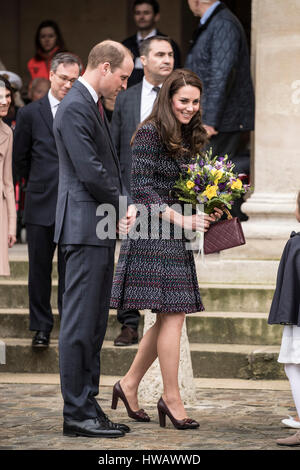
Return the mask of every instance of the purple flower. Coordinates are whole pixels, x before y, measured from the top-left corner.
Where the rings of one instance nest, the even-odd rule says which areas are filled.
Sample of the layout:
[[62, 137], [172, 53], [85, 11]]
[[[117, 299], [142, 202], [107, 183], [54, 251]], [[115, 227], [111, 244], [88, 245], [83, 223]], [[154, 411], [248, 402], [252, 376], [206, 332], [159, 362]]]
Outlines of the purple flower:
[[223, 168], [223, 164], [220, 162], [216, 162], [215, 164], [215, 168], [218, 169], [218, 170]]
[[224, 183], [219, 183], [219, 184], [218, 186], [220, 191], [224, 191], [226, 189], [227, 183], [228, 182], [222, 182]]
[[202, 184], [202, 179], [200, 175], [198, 174], [195, 179], [195, 181], [194, 179], [195, 184], [200, 185]]

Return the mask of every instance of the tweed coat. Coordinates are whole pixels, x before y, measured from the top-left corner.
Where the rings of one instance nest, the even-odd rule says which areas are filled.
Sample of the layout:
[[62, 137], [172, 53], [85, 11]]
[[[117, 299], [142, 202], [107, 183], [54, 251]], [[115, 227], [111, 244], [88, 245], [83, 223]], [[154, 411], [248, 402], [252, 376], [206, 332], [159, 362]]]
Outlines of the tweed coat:
[[164, 225], [158, 215], [168, 207], [180, 202], [171, 194], [174, 185], [185, 165], [189, 162], [191, 157], [189, 153], [177, 159], [172, 157], [161, 140], [155, 127], [152, 123], [144, 123], [136, 134], [132, 150], [132, 171], [131, 188], [133, 201], [140, 210], [141, 205], [146, 209], [145, 224], [141, 223], [141, 231], [148, 227], [141, 236], [131, 234], [128, 238], [122, 241], [119, 258], [115, 273], [111, 295], [111, 308], [126, 310], [131, 309], [151, 309], [153, 313], [172, 313], [181, 312], [190, 313], [203, 311], [204, 307], [201, 300], [194, 261], [193, 252], [189, 249], [185, 236], [177, 236], [174, 231], [175, 227], [169, 229], [168, 224]]
[[12, 145], [13, 139], [12, 130], [0, 118], [0, 275], [9, 275], [10, 273], [8, 255], [8, 234], [12, 235], [16, 235], [16, 219], [17, 221], [12, 173]]

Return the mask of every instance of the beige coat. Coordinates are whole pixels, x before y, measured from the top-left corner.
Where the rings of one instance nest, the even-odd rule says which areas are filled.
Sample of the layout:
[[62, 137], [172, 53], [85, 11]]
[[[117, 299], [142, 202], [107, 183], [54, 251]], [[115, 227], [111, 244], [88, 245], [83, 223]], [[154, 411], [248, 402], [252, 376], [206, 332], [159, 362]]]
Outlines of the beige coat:
[[10, 273], [8, 255], [8, 234], [16, 235], [16, 219], [17, 221], [12, 172], [12, 145], [13, 139], [12, 130], [0, 118], [0, 275], [9, 275]]

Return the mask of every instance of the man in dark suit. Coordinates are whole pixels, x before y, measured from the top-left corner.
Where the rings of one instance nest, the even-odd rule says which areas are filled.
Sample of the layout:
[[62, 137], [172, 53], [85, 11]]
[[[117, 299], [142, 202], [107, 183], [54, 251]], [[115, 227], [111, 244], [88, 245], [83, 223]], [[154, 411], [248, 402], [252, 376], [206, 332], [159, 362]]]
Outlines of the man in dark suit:
[[[141, 48], [141, 57], [140, 57], [144, 72], [144, 77], [141, 82], [135, 85], [124, 92], [118, 95], [115, 106], [111, 123], [111, 130], [119, 158], [123, 181], [130, 192], [131, 164], [131, 150], [130, 141], [139, 123], [148, 117], [151, 111], [158, 92], [165, 78], [169, 76], [173, 69], [174, 65], [174, 55], [171, 41], [168, 37], [162, 36], [153, 36], [143, 41]], [[122, 325], [121, 332], [113, 343], [117, 346], [125, 346], [138, 343], [138, 329], [140, 314], [138, 310], [118, 310], [117, 315], [118, 320]]]
[[61, 387], [64, 400], [64, 435], [71, 436], [104, 437], [119, 437], [129, 430], [127, 426], [111, 422], [103, 412], [95, 398], [99, 391], [100, 365], [100, 353], [106, 330], [114, 264], [114, 254], [116, 234], [108, 235], [100, 234], [99, 227], [105, 218], [105, 210], [117, 221], [120, 233], [127, 233], [135, 219], [136, 211], [129, 198], [123, 214], [119, 207], [120, 197], [128, 195], [123, 185], [117, 156], [101, 101], [102, 96], [116, 96], [122, 89], [126, 89], [128, 78], [133, 70], [133, 61], [130, 51], [121, 44], [113, 41], [104, 41], [91, 49], [86, 70], [63, 101], [57, 113], [54, 125], [54, 132], [59, 158], [59, 183], [55, 233], [55, 241], [61, 246], [66, 262], [65, 288], [59, 342]]
[[[140, 47], [143, 41], [149, 37], [158, 35], [162, 37], [166, 35], [157, 30], [156, 25], [160, 17], [160, 10], [159, 3], [155, 0], [135, 0], [133, 6], [133, 18], [137, 28], [137, 33], [134, 35], [129, 37], [122, 42], [133, 54], [135, 63], [133, 72], [128, 82], [128, 88], [140, 82], [144, 76], [143, 67], [140, 57]], [[174, 68], [177, 68], [181, 67], [181, 60], [179, 48], [175, 41], [171, 40], [171, 42], [174, 54]]]
[[[28, 246], [29, 262], [29, 279], [28, 284], [29, 294], [30, 330], [37, 331], [31, 344], [35, 348], [48, 347], [53, 323], [53, 316], [50, 302], [52, 277], [52, 263], [56, 246], [54, 240], [55, 215], [58, 185], [58, 157], [53, 132], [53, 119], [61, 101], [68, 92], [79, 75], [81, 67], [79, 59], [74, 55], [67, 53], [60, 53], [52, 60], [50, 75], [51, 86], [49, 92], [42, 98], [20, 109], [18, 115], [14, 138], [14, 148], [13, 159], [17, 174], [27, 180], [25, 203], [25, 220]], [[59, 276], [58, 299], [58, 308], [61, 314], [61, 309], [64, 274], [64, 261], [59, 248], [58, 250], [58, 272]]]
[[[192, 46], [187, 57], [185, 67], [196, 73], [203, 83], [203, 93], [201, 100], [204, 126], [210, 139], [208, 147], [212, 147], [213, 155], [227, 155], [235, 163], [237, 171], [241, 173], [249, 170], [245, 164], [247, 160], [247, 148], [250, 138], [250, 131], [254, 129], [254, 95], [250, 70], [250, 61], [246, 36], [242, 26], [237, 17], [221, 1], [207, 0], [188, 0], [189, 6], [194, 15], [201, 17], [199, 25], [192, 42]], [[242, 197], [233, 207], [233, 213], [246, 221], [248, 217], [239, 210]], [[248, 154], [248, 163], [250, 158]]]

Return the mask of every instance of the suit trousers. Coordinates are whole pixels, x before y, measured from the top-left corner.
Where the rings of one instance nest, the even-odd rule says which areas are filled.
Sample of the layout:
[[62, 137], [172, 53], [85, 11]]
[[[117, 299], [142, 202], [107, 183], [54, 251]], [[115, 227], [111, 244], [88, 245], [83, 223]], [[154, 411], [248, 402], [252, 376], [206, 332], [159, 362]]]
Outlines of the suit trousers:
[[139, 325], [140, 315], [139, 311], [136, 309], [133, 309], [129, 310], [118, 310], [117, 313], [117, 320], [125, 327], [130, 327], [136, 330], [137, 330]]
[[226, 154], [228, 154], [230, 160], [234, 160], [238, 153], [240, 147], [242, 132], [238, 131], [239, 132], [219, 132], [218, 134], [211, 137], [207, 146], [208, 150], [212, 146], [212, 152], [213, 156], [218, 155], [223, 156]]
[[[229, 158], [235, 165], [234, 171], [237, 173], [249, 173], [250, 169], [250, 156], [245, 156], [245, 152], [249, 139], [249, 132], [245, 131], [239, 131], [235, 132], [220, 132], [211, 138], [207, 146], [207, 149], [212, 148], [212, 156], [216, 155], [223, 156], [227, 154]], [[237, 199], [232, 207], [231, 212], [232, 216], [237, 216], [242, 222], [249, 218], [241, 210], [241, 206], [244, 201], [243, 196], [242, 198]]]
[[97, 416], [97, 403], [95, 398], [99, 392], [100, 366], [100, 354], [107, 326], [114, 265], [114, 247], [79, 245], [61, 245], [66, 264], [65, 286], [59, 338], [59, 355], [61, 386], [64, 402], [63, 417], [79, 420], [91, 419]]
[[[30, 330], [35, 331], [41, 330], [50, 333], [53, 327], [53, 317], [51, 305], [52, 271], [53, 261], [56, 245], [53, 240], [54, 238], [54, 224], [50, 226], [44, 226], [32, 224], [26, 224], [26, 230], [28, 246], [29, 264], [29, 274], [28, 283], [29, 299], [30, 321]], [[58, 298], [57, 300], [59, 313], [61, 313], [62, 297], [64, 286], [65, 263], [60, 248], [58, 247], [57, 255], [58, 263], [58, 276], [59, 280], [58, 287]]]

